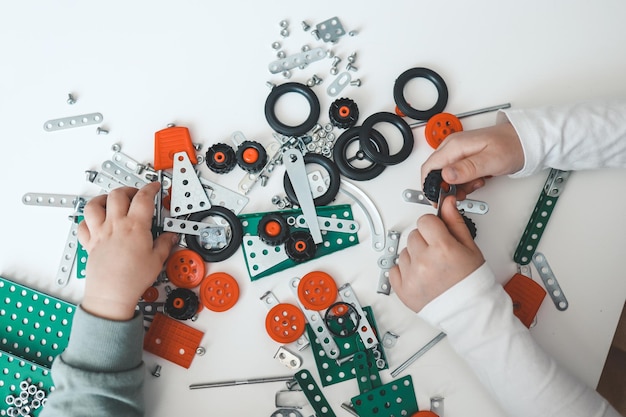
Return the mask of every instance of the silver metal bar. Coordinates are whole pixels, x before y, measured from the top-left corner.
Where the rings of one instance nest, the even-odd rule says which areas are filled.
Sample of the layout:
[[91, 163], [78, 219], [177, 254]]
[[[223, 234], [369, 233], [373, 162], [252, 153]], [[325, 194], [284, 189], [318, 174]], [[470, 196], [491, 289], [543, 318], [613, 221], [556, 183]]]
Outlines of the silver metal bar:
[[414, 362], [428, 351], [444, 338], [447, 336], [444, 332], [441, 332], [414, 354], [394, 370], [391, 372], [391, 376], [395, 378], [398, 375], [407, 368]]
[[293, 375], [289, 375], [287, 376], [256, 378], [244, 380], [237, 380], [225, 381], [209, 383], [200, 383], [188, 385], [190, 390], [209, 388], [222, 387], [255, 384], [261, 383], [282, 382], [289, 381], [293, 379]]
[[[493, 106], [471, 111], [460, 113], [455, 116], [460, 119], [466, 117], [472, 116], [485, 113], [509, 108], [511, 107], [511, 103], [503, 103], [505, 104], [497, 105]], [[408, 125], [412, 128], [415, 128], [427, 125], [427, 121], [423, 121], [421, 122], [416, 122]]]

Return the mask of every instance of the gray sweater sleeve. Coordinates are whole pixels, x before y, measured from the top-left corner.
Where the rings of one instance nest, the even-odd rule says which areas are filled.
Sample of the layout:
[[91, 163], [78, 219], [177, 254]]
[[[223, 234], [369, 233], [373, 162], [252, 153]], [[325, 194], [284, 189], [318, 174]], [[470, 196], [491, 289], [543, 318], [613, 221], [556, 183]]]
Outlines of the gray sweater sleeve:
[[142, 350], [144, 329], [141, 315], [137, 314], [133, 319], [123, 322], [110, 321], [90, 315], [81, 308], [77, 308], [73, 321], [69, 343], [65, 351], [55, 359], [51, 370], [55, 389], [50, 395], [40, 417], [62, 416], [67, 417], [78, 416], [82, 417], [121, 416], [131, 417], [144, 415], [143, 387], [144, 377], [144, 365], [142, 361]]

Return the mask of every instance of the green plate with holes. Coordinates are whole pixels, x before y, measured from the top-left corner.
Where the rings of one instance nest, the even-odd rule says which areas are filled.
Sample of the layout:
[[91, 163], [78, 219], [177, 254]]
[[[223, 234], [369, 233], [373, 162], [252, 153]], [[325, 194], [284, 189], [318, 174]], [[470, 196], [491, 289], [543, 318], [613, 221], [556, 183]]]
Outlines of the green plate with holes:
[[0, 327], [2, 334], [0, 341], [0, 398], [5, 398], [9, 395], [19, 395], [19, 382], [28, 379], [32, 383], [47, 391], [52, 387], [52, 381], [49, 375], [49, 370], [55, 357], [65, 349], [68, 343], [73, 316], [76, 306], [19, 284], [4, 278], [0, 277]]
[[[249, 275], [252, 281], [289, 268], [298, 264], [284, 254], [284, 245], [271, 246], [261, 242], [252, 242], [250, 237], [258, 237], [258, 224], [262, 217], [270, 213], [277, 213], [288, 219], [293, 219], [290, 225], [290, 232], [301, 230], [309, 231], [306, 226], [299, 226], [296, 220], [303, 212], [299, 209], [290, 209], [277, 211], [238, 215], [242, 223], [244, 233], [242, 247]], [[349, 227], [345, 227], [345, 231], [322, 231], [323, 242], [317, 245], [317, 250], [314, 259], [337, 251], [358, 244], [358, 228], [354, 231]], [[349, 221], [354, 220], [350, 204], [316, 207], [317, 216]], [[278, 262], [269, 262], [270, 259], [278, 259]]]
[[411, 376], [409, 375], [375, 388], [352, 398], [351, 401], [356, 411], [359, 416], [378, 417], [410, 416], [419, 411], [414, 388]]

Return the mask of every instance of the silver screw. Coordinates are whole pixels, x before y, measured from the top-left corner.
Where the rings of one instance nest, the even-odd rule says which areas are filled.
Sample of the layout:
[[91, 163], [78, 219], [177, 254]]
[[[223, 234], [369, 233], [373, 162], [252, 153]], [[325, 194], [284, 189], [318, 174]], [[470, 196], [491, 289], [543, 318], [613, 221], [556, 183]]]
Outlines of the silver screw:
[[160, 372], [162, 368], [160, 365], [156, 365], [155, 369], [153, 370], [152, 375], [156, 377], [160, 377]]
[[302, 21], [301, 23], [303, 31], [305, 31], [305, 32], [309, 30], [310, 29], [310, 25], [305, 21]]
[[350, 82], [351, 87], [352, 86], [360, 87], [362, 83], [360, 79], [357, 79]]
[[347, 63], [346, 70], [351, 71], [356, 71], [359, 69], [353, 65], [350, 62], [348, 65]]
[[289, 30], [287, 29], [283, 29], [280, 31], [280, 35], [284, 38], [288, 37], [289, 35]]
[[312, 30], [311, 33], [313, 37], [317, 40], [320, 40], [319, 31], [317, 30]]
[[121, 151], [121, 145], [118, 143], [116, 143], [112, 145], [111, 148], [112, 151], [117, 152]]
[[279, 22], [279, 26], [282, 28], [287, 28], [288, 26], [289, 25], [287, 20], [282, 20]]
[[331, 67], [330, 72], [331, 75], [336, 75], [338, 74], [338, 70], [336, 66], [332, 66], [334, 67]]
[[98, 126], [96, 131], [98, 135], [106, 135], [110, 132], [109, 131]]
[[351, 37], [358, 35], [358, 31], [356, 30], [352, 30], [348, 32], [349, 36], [353, 36]]
[[334, 67], [335, 67], [341, 62], [341, 58], [338, 56], [334, 56], [333, 59], [331, 66]]
[[305, 44], [305, 45], [302, 46], [301, 50], [302, 52], [306, 52], [310, 50], [310, 46]]
[[318, 85], [322, 83], [324, 81], [320, 77], [315, 74], [313, 74], [312, 79], [314, 83], [314, 85]]
[[282, 59], [286, 57], [286, 55], [285, 51], [281, 50], [280, 49], [277, 53], [277, 58]]
[[70, 105], [72, 105], [76, 103], [76, 100], [74, 96], [70, 93], [68, 95], [67, 103]]
[[278, 50], [279, 50], [281, 46], [280, 42], [276, 41], [274, 42], [273, 42], [271, 46], [272, 46], [273, 49]]
[[288, 70], [286, 70], [282, 72], [283, 77], [288, 79], [291, 78], [291, 72]]
[[267, 87], [271, 89], [272, 89], [277, 85], [271, 82], [272, 81], [267, 81], [266, 84]]
[[349, 63], [354, 63], [356, 59], [356, 52], [355, 52], [350, 55], [349, 55], [347, 59]]
[[206, 353], [206, 349], [203, 347], [201, 346], [196, 349], [196, 353], [198, 356], [202, 356]]

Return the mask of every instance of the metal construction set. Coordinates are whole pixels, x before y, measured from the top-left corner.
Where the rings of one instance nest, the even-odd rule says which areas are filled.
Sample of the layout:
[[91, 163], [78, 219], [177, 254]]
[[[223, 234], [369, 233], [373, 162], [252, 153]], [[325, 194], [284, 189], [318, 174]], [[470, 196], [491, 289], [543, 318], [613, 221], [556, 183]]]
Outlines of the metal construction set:
[[[170, 125], [154, 134], [154, 160], [144, 164], [123, 153], [120, 145], [113, 145], [113, 155], [102, 163], [100, 171], [86, 171], [86, 179], [105, 193], [122, 186], [140, 187], [157, 180], [163, 185], [155, 204], [153, 233], [172, 232], [180, 235], [180, 246], [170, 256], [163, 271], [138, 302], [147, 329], [144, 350], [188, 369], [196, 355], [204, 355], [203, 333], [192, 325], [204, 308], [221, 313], [237, 305], [240, 283], [225, 271], [206, 274], [206, 263], [214, 264], [213, 270], [240, 250], [251, 282], [359, 244], [359, 229], [369, 227], [372, 249], [378, 253], [378, 284], [371, 289], [384, 296], [391, 293], [388, 275], [397, 260], [400, 232], [386, 229], [375, 205], [362, 188], [354, 184], [375, 178], [388, 167], [407, 160], [415, 145], [413, 129], [425, 126], [426, 142], [435, 149], [449, 134], [463, 129], [459, 118], [510, 107], [506, 104], [455, 115], [444, 113], [448, 98], [446, 83], [434, 70], [418, 67], [400, 73], [394, 85], [395, 111], [374, 113], [362, 119], [357, 103], [343, 92], [361, 86], [356, 51], [345, 58], [334, 54], [331, 47], [345, 37], [359, 36], [357, 32], [346, 30], [337, 16], [314, 25], [301, 21], [301, 31], [310, 32], [318, 47], [303, 46], [297, 54], [286, 55], [281, 44], [290, 36], [290, 24], [285, 20], [278, 23], [281, 40], [270, 44], [276, 55], [267, 68], [285, 81], [272, 84], [263, 110], [274, 137], [266, 143], [248, 139], [238, 130], [225, 141], [211, 144], [205, 151], [192, 141], [188, 127]], [[320, 263], [312, 263], [311, 272], [289, 280], [287, 284], [296, 302], [279, 301], [271, 291], [262, 295], [259, 302], [267, 307], [265, 326], [269, 337], [278, 344], [275, 358], [288, 369], [287, 376], [192, 384], [189, 389], [284, 381], [287, 388], [276, 393], [274, 417], [303, 416], [303, 407], [311, 407], [317, 417], [333, 417], [338, 406], [356, 416], [443, 416], [443, 397], [432, 397], [431, 404], [418, 406], [411, 376], [397, 377], [412, 363], [446, 336], [443, 332], [391, 372], [392, 381], [382, 381], [379, 371], [391, 368], [384, 350], [394, 347], [399, 335], [378, 330], [373, 308], [361, 304], [352, 287], [318, 269]], [[37, 415], [53, 387], [49, 371], [52, 360], [66, 348], [75, 306], [2, 278], [0, 282], [0, 318], [2, 322], [0, 398], [6, 399], [2, 416]], [[564, 311], [568, 304], [544, 256], [535, 251], [569, 173], [552, 170], [513, 258], [521, 270], [504, 286], [514, 301], [515, 313], [529, 328], [547, 291], [530, 278], [529, 264], [532, 260], [557, 308]], [[62, 287], [73, 277], [84, 279], [88, 255], [77, 240], [77, 229], [90, 196], [28, 192], [23, 196], [23, 204], [68, 209], [71, 221], [55, 281]], [[245, 212], [251, 189], [265, 186], [281, 165], [284, 169], [283, 184], [285, 196], [272, 196], [273, 211]], [[405, 190], [401, 196], [405, 201], [426, 204], [437, 203], [456, 190], [435, 171], [429, 175], [422, 190]], [[274, 107], [285, 94], [300, 94], [311, 107], [305, 122], [293, 127], [282, 122]], [[418, 77], [432, 82], [438, 91], [437, 103], [429, 110], [414, 109], [405, 98], [405, 84]], [[102, 123], [103, 114], [93, 113], [47, 120], [43, 126], [46, 133]], [[322, 388], [353, 379], [359, 393], [341, 404], [329, 404]], [[237, 175], [236, 166], [245, 172], [235, 191], [202, 177], [201, 166], [221, 175]], [[315, 74], [303, 83], [289, 80], [302, 70], [330, 61], [329, 78]], [[399, 130], [403, 141], [397, 153], [375, 126], [383, 122]], [[466, 199], [457, 204], [463, 214], [486, 214], [488, 203]], [[315, 90], [320, 84], [334, 101], [323, 113]], [[316, 364], [305, 364], [298, 352], [310, 348]], [[367, 225], [355, 221], [353, 206], [363, 212]], [[355, 204], [332, 204], [340, 192]], [[473, 221], [465, 217], [473, 237], [477, 232]], [[72, 106], [79, 100], [70, 93], [66, 102]], [[152, 375], [159, 377], [163, 368], [156, 366]], [[97, 134], [106, 135], [109, 131], [97, 126]]]

